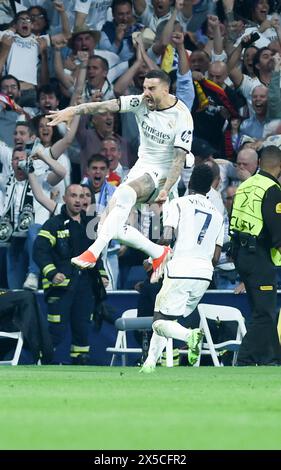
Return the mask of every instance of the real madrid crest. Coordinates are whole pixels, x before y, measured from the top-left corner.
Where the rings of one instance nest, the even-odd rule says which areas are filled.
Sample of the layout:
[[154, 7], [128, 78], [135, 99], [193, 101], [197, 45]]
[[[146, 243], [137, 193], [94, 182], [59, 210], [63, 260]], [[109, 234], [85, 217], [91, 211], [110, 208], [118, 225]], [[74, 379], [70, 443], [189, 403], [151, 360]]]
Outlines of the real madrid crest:
[[0, 218], [0, 243], [7, 243], [9, 240], [13, 232], [13, 227], [10, 221], [9, 217], [5, 216]]

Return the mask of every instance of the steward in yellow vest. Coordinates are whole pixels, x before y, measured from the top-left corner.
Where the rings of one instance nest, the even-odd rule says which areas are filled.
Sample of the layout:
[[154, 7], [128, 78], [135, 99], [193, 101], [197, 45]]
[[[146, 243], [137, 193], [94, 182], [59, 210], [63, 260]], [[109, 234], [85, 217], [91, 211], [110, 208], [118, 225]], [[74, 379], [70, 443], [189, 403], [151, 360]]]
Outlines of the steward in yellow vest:
[[243, 339], [238, 356], [238, 365], [280, 365], [281, 353], [277, 330], [277, 271], [276, 266], [281, 266], [281, 187], [278, 179], [281, 174], [281, 150], [273, 145], [262, 149], [260, 161], [260, 172], [252, 176], [240, 185], [236, 193], [230, 220], [230, 232], [232, 240], [232, 252], [235, 265], [242, 281], [244, 282], [251, 309], [252, 317], [251, 323], [247, 327], [247, 333]]
[[[240, 185], [236, 193], [230, 220], [230, 232], [233, 238], [239, 240], [246, 245], [247, 245], [250, 251], [255, 249], [256, 245], [256, 239], [261, 233], [264, 227], [264, 223], [262, 211], [262, 206], [263, 200], [268, 189], [275, 185], [280, 192], [281, 197], [281, 185], [271, 177], [272, 176], [263, 172], [254, 175]], [[273, 263], [277, 266], [281, 266], [281, 253], [275, 248], [271, 248], [271, 256]], [[275, 212], [281, 211], [281, 203], [279, 208], [275, 208]]]

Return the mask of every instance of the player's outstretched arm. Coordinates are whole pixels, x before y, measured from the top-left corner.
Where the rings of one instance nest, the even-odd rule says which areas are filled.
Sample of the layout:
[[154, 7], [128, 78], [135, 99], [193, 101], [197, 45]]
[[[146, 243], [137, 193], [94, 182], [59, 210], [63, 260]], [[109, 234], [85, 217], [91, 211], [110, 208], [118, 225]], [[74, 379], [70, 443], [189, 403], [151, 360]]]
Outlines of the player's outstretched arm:
[[158, 197], [155, 200], [156, 203], [162, 204], [167, 200], [169, 192], [172, 187], [176, 182], [181, 173], [182, 169], [183, 169], [186, 157], [186, 151], [183, 149], [179, 148], [175, 148], [175, 153], [174, 157], [170, 171], [163, 188], [159, 193]]
[[75, 115], [91, 114], [95, 114], [109, 112], [119, 112], [120, 108], [119, 100], [117, 99], [110, 100], [101, 102], [95, 102], [83, 103], [76, 106], [71, 106], [59, 111], [50, 111], [50, 114], [46, 115], [46, 118], [49, 119], [48, 126], [55, 126], [62, 122], [66, 122], [68, 128], [72, 120]]

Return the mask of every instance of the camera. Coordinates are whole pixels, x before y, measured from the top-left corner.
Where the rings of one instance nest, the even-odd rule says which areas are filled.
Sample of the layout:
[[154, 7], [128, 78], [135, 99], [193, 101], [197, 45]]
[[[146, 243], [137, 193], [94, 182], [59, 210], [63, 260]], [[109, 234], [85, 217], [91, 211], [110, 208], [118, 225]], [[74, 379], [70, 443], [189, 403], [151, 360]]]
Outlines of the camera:
[[34, 144], [34, 142], [28, 142], [25, 144], [25, 148], [24, 149], [26, 153], [26, 154], [28, 158], [31, 154]]
[[26, 172], [27, 172], [27, 168], [28, 164], [26, 159], [24, 160], [22, 160], [18, 162], [18, 168], [23, 171]]
[[18, 162], [18, 168], [22, 170], [23, 171], [28, 174], [29, 173], [33, 173], [34, 171], [33, 163], [31, 159], [29, 158], [25, 159], [27, 160], [22, 160]]
[[253, 32], [252, 34], [251, 32], [250, 39], [248, 41], [244, 41], [242, 38], [241, 43], [243, 47], [243, 48], [247, 48], [248, 47], [258, 40], [260, 37], [260, 36], [257, 32]]

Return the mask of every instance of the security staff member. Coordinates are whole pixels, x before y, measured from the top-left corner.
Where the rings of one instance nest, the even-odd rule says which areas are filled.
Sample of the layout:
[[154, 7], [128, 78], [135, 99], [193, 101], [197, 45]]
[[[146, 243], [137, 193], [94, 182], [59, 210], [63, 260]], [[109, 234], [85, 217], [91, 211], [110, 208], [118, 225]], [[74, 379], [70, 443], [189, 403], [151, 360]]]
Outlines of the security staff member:
[[50, 218], [41, 228], [34, 245], [33, 258], [40, 268], [42, 273], [42, 283], [48, 308], [48, 315], [49, 327], [54, 349], [63, 341], [66, 327], [70, 321], [72, 335], [71, 354], [73, 364], [84, 364], [88, 362], [89, 356], [89, 341], [90, 319], [94, 309], [94, 301], [93, 296], [97, 278], [100, 274], [97, 269], [81, 271], [71, 265], [71, 258], [89, 247], [92, 242], [87, 236], [86, 231], [89, 220], [82, 208], [84, 200], [83, 188], [79, 185], [73, 184], [66, 188], [64, 199], [65, 205], [63, 205], [60, 214]]
[[252, 312], [252, 320], [247, 332], [241, 344], [238, 356], [238, 365], [280, 365], [280, 347], [278, 339], [276, 314], [277, 300], [277, 293], [276, 266], [281, 266], [281, 187], [278, 180], [281, 174], [281, 152], [278, 147], [270, 146], [262, 149], [260, 161], [260, 171], [248, 179], [238, 187], [234, 201], [230, 222], [230, 232], [232, 236], [233, 256], [236, 268], [246, 288]]

